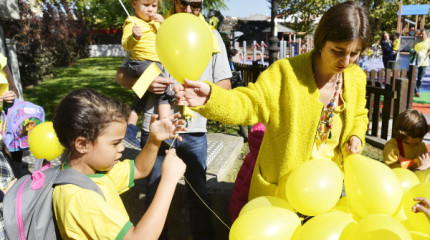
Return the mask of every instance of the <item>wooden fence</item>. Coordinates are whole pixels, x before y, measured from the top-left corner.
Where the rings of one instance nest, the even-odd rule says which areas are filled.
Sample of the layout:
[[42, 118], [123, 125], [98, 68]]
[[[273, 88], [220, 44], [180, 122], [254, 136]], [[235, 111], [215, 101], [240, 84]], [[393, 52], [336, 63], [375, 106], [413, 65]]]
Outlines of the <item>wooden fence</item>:
[[[390, 69], [382, 69], [378, 71], [373, 70], [369, 72], [365, 71], [367, 76], [368, 81], [366, 89], [367, 107], [369, 111], [369, 126], [367, 134], [367, 140], [380, 147], [385, 143], [392, 131], [390, 124], [390, 120], [395, 121], [399, 113], [412, 107], [414, 92], [414, 88], [416, 79], [417, 67], [410, 65], [410, 71], [395, 69], [394, 71]], [[245, 86], [252, 82], [256, 81], [260, 73], [268, 67], [255, 63], [252, 65], [234, 63], [235, 69], [241, 72]]]

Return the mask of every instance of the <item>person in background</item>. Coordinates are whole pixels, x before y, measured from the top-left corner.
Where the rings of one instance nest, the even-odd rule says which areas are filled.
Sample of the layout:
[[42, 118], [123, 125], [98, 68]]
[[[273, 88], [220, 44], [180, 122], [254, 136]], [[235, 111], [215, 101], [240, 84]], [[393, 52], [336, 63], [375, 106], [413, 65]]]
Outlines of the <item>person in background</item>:
[[412, 48], [415, 53], [416, 57], [416, 61], [418, 69], [417, 76], [417, 80], [415, 86], [415, 97], [420, 97], [420, 88], [428, 66], [429, 65], [430, 47], [430, 40], [428, 37], [428, 33], [427, 31], [423, 29], [418, 34], [418, 38], [414, 43]]
[[396, 56], [397, 56], [400, 44], [400, 35], [399, 33], [395, 33], [393, 37], [393, 59], [391, 60], [396, 60]]
[[[140, 77], [145, 70], [154, 62], [160, 70], [165, 71], [157, 55], [155, 44], [156, 34], [161, 24], [164, 20], [163, 16], [157, 13], [159, 2], [159, 0], [131, 0], [131, 4], [134, 9], [135, 15], [127, 18], [124, 24], [123, 28], [122, 45], [124, 49], [129, 52], [128, 72], [131, 76], [136, 78]], [[138, 120], [139, 115], [143, 109], [146, 100], [151, 93], [147, 93], [141, 99], [135, 95], [131, 106], [131, 111], [128, 120], [126, 135], [126, 139], [138, 146], [140, 146], [140, 142], [136, 137], [139, 129], [136, 125]]]
[[[14, 101], [19, 95], [18, 90], [15, 84], [13, 77], [9, 68], [7, 64], [7, 59], [4, 55], [0, 53], [0, 84], [8, 84], [6, 88], [1, 88], [5, 91], [1, 93], [0, 99], [1, 105], [1, 109], [6, 109], [12, 105]], [[14, 170], [15, 175], [19, 178], [22, 174], [21, 172], [22, 166], [22, 161], [23, 151], [15, 151], [11, 152], [12, 160], [11, 158], [12, 163], [11, 164]], [[0, 140], [3, 138], [0, 136]]]
[[246, 87], [239, 87], [228, 91], [208, 82], [196, 82], [185, 80], [186, 85], [178, 85], [174, 87], [178, 105], [187, 105], [209, 119], [232, 125], [253, 125], [259, 122], [267, 126], [252, 176], [248, 200], [261, 196], [274, 196], [286, 199], [285, 183], [289, 174], [303, 163], [313, 159], [326, 159], [343, 167], [343, 159], [351, 154], [360, 153], [363, 148], [368, 121], [366, 105], [366, 76], [362, 69], [354, 63], [370, 43], [370, 29], [368, 19], [368, 11], [357, 2], [347, 1], [331, 7], [322, 17], [314, 34], [315, 50], [295, 57], [281, 59], [270, 65], [268, 69], [261, 73], [255, 83], [251, 83]]
[[388, 33], [386, 32], [384, 32], [383, 37], [380, 43], [382, 51], [382, 55], [383, 65], [386, 70], [388, 67], [388, 61], [392, 60], [393, 56], [393, 45]]
[[423, 137], [427, 134], [429, 130], [426, 119], [422, 113], [417, 110], [409, 109], [399, 114], [394, 124], [394, 134], [396, 137], [391, 139], [385, 144], [383, 152], [384, 160], [385, 164], [392, 168], [402, 167], [413, 170], [424, 170], [429, 167], [427, 164], [421, 164], [421, 162], [428, 162], [429, 158], [427, 149], [425, 144], [423, 141]]
[[[208, 206], [210, 206], [209, 195], [207, 191], [206, 173], [207, 167], [207, 143], [206, 126], [207, 120], [196, 112], [196, 118], [187, 122], [187, 132], [179, 133], [183, 140], [182, 142], [175, 141], [173, 145], [178, 156], [185, 161], [187, 168], [185, 175], [186, 179]], [[208, 81], [224, 89], [231, 89], [231, 84], [230, 79], [232, 75], [225, 46], [219, 32], [207, 23], [201, 13], [203, 5], [203, 0], [173, 0], [173, 6], [164, 18], [177, 13], [187, 13], [195, 15], [205, 22], [212, 33], [212, 39], [213, 43], [212, 56], [207, 67], [197, 82]], [[194, 240], [214, 239], [215, 235], [211, 221], [211, 213], [202, 202], [190, 188], [187, 183], [191, 228], [192, 234]], [[164, 151], [168, 146], [172, 144], [172, 140], [168, 140], [166, 146], [161, 147], [154, 167], [147, 179], [147, 190], [145, 199], [146, 207], [153, 201], [155, 190], [159, 183], [162, 163], [165, 155]], [[147, 140], [149, 135], [149, 123], [150, 117], [159, 107], [158, 97], [149, 97], [144, 107], [143, 116], [141, 138], [141, 146], [143, 146]], [[157, 77], [150, 86], [148, 90], [158, 95], [164, 94], [167, 86], [171, 84], [173, 80], [168, 79], [161, 77]], [[128, 84], [136, 81], [122, 67], [117, 71], [116, 80], [119, 84], [129, 85]], [[166, 227], [159, 239], [167, 239], [168, 235]], [[175, 107], [173, 112], [182, 111], [182, 107]]]
[[375, 59], [379, 58], [380, 48], [381, 50], [380, 40], [378, 40], [373, 44], [372, 45], [372, 49], [374, 53], [374, 58], [377, 58]]

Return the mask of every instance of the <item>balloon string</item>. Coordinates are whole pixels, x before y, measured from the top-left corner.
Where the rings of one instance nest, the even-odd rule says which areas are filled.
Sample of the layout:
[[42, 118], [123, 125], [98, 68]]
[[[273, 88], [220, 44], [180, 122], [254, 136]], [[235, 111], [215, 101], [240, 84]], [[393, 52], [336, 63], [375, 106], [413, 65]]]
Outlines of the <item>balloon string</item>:
[[[235, 233], [233, 232], [231, 232], [231, 228], [216, 214], [214, 210], [210, 208], [202, 198], [196, 191], [192, 186], [185, 176], [184, 175], [182, 176], [186, 183], [198, 198], [209, 211], [211, 211], [214, 216], [236, 237], [236, 239], [239, 239]], [[169, 148], [169, 150], [173, 147], [174, 143], [177, 138], [179, 134], [176, 134]], [[180, 130], [179, 130], [180, 132], [183, 128], [183, 125]]]
[[130, 19], [134, 26], [135, 25], [136, 25], [132, 19], [129, 13], [124, 5], [121, 0], [118, 0], [123, 8], [127, 15]]

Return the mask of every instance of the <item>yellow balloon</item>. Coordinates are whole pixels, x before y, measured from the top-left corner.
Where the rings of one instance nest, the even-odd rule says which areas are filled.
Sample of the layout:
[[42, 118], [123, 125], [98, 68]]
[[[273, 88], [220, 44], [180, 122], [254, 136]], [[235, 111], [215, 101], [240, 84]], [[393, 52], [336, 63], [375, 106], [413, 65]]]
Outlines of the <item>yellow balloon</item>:
[[357, 223], [355, 222], [351, 222], [346, 226], [339, 237], [339, 239], [337, 240], [355, 240], [355, 235]]
[[425, 182], [429, 182], [430, 180], [430, 169], [425, 169], [427, 170], [417, 171], [415, 173], [416, 177], [417, 176], [421, 183]]
[[396, 219], [394, 217], [383, 214], [370, 214], [365, 217], [358, 222], [355, 229], [354, 235], [356, 240], [412, 240], [411, 236], [408, 230]]
[[285, 188], [287, 199], [293, 208], [304, 215], [313, 216], [327, 212], [335, 206], [341, 195], [343, 182], [343, 176], [338, 166], [332, 161], [320, 159], [316, 159], [305, 162], [296, 169], [292, 171], [286, 182]]
[[430, 235], [425, 233], [413, 231], [409, 231], [410, 235], [411, 233], [412, 240], [428, 240], [430, 239]]
[[274, 207], [262, 207], [241, 215], [236, 219], [231, 228], [229, 236], [230, 240], [277, 240], [287, 240], [291, 238], [297, 228], [300, 224], [300, 218], [293, 212], [284, 208]]
[[346, 226], [354, 221], [351, 214], [340, 212], [331, 212], [327, 213], [324, 213], [316, 216], [307, 221], [302, 227], [300, 237], [296, 240], [314, 240], [316, 239], [321, 240], [325, 240], [338, 239]]
[[191, 14], [185, 13], [177, 13], [166, 19], [161, 25], [156, 36], [156, 48], [159, 59], [168, 72], [180, 83], [184, 83], [184, 79], [194, 80], [198, 80], [201, 75], [206, 68], [212, 55], [212, 33], [206, 22]]
[[346, 194], [348, 197], [348, 206], [357, 214], [362, 217], [364, 217], [369, 214], [378, 213], [386, 214], [390, 216], [394, 214], [402, 200], [403, 192], [397, 177], [389, 167], [382, 163], [364, 156], [356, 154], [351, 154], [344, 160], [345, 178], [345, 186]]
[[399, 180], [402, 188], [405, 194], [410, 188], [411, 188], [416, 185], [420, 183], [420, 182], [417, 176], [411, 171], [407, 169], [403, 168], [395, 168], [391, 170], [395, 173]]
[[414, 198], [419, 197], [424, 197], [430, 200], [430, 182], [424, 182], [426, 183], [421, 183], [413, 187], [405, 194], [403, 202], [403, 209], [406, 215], [407, 219], [406, 221], [410, 230], [418, 231], [419, 232], [430, 233], [430, 225], [429, 221], [424, 214], [420, 212], [416, 213], [412, 212], [412, 206], [419, 202], [413, 200]]
[[354, 212], [352, 208], [348, 207], [348, 200], [347, 196], [343, 196], [345, 197], [340, 198], [337, 204], [336, 205], [330, 212], [341, 212], [343, 213], [350, 214], [354, 220], [355, 221], [357, 221], [362, 218], [357, 214]]
[[262, 196], [254, 199], [245, 204], [243, 208], [241, 210], [239, 214], [239, 216], [249, 211], [250, 211], [263, 207], [268, 207], [272, 206], [277, 207], [284, 208], [294, 212], [294, 210], [291, 206], [287, 201], [277, 197], [271, 196]]
[[60, 143], [56, 135], [52, 122], [45, 122], [36, 126], [32, 131], [29, 136], [29, 148], [32, 154], [38, 159], [42, 159], [44, 158], [49, 161], [54, 159], [58, 157], [63, 153], [64, 149]]

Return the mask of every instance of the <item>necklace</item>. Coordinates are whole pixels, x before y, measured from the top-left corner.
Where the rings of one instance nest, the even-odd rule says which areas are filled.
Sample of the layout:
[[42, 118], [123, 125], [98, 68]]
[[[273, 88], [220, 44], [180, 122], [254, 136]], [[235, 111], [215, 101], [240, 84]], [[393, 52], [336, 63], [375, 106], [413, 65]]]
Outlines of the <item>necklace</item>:
[[335, 104], [338, 100], [340, 92], [342, 77], [342, 73], [338, 73], [337, 78], [334, 95], [333, 96], [328, 105], [328, 107], [324, 106], [324, 107], [321, 114], [320, 120], [318, 124], [317, 131], [317, 135], [316, 137], [317, 139], [319, 134], [319, 136], [322, 142], [327, 141], [327, 139], [331, 139], [331, 132], [334, 113], [335, 108]]

